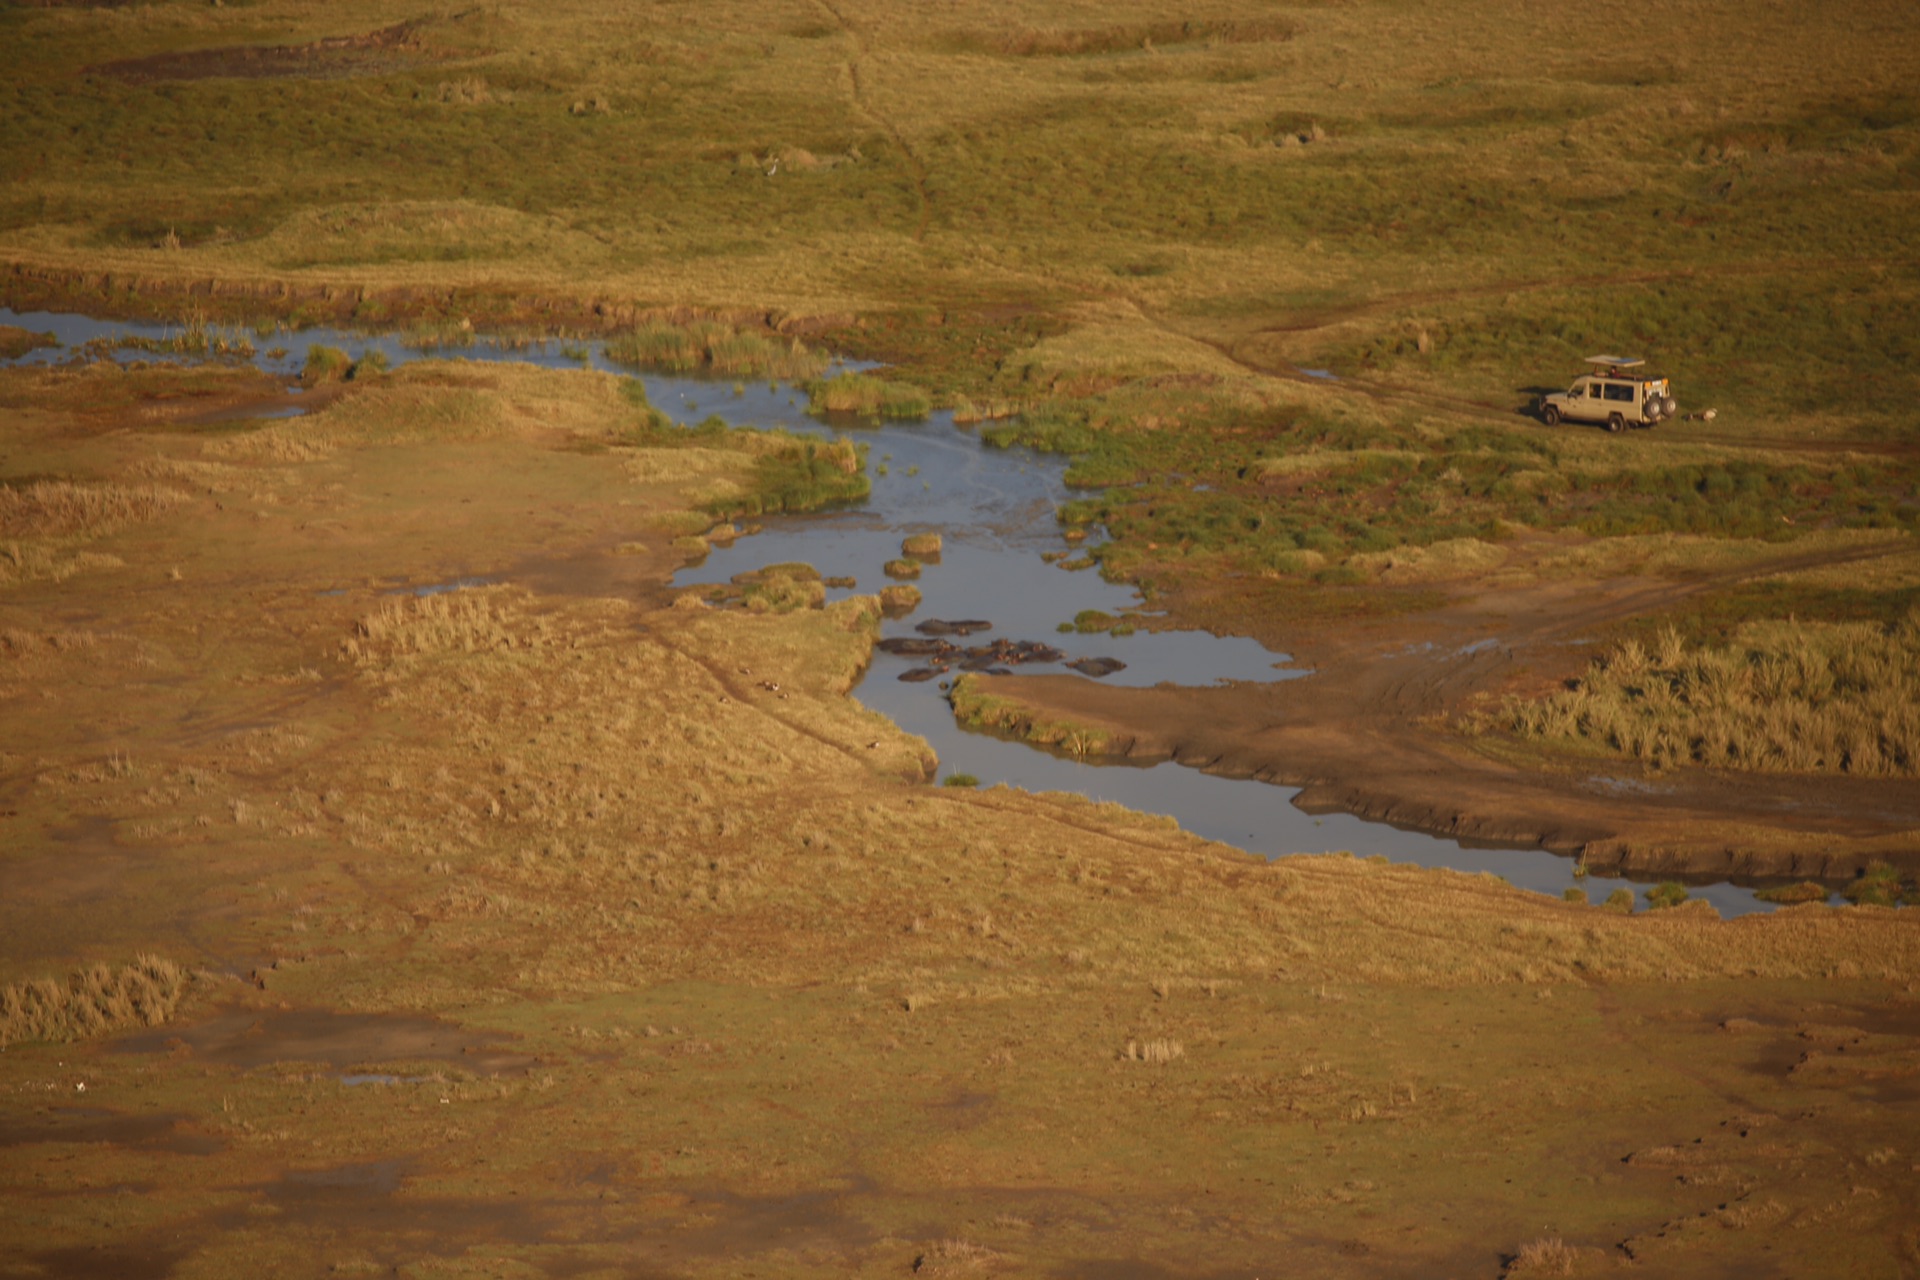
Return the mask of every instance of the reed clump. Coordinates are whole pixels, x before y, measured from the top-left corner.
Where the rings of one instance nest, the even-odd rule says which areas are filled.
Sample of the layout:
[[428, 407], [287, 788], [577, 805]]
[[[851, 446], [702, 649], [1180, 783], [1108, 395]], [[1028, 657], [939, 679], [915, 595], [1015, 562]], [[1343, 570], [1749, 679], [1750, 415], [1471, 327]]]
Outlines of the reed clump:
[[450, 653], [471, 653], [540, 648], [548, 631], [544, 618], [524, 618], [509, 600], [510, 588], [463, 588], [391, 601], [355, 624], [353, 633], [342, 645], [342, 655], [359, 667], [372, 667], [395, 659]]
[[605, 351], [609, 359], [622, 365], [682, 372], [705, 372], [798, 381], [816, 377], [828, 367], [828, 357], [795, 339], [738, 330], [719, 321], [700, 321], [686, 326], [651, 320], [607, 341]]
[[1920, 608], [1895, 624], [1788, 622], [1748, 624], [1724, 647], [1690, 647], [1669, 627], [1649, 647], [1627, 639], [1594, 663], [1573, 688], [1542, 700], [1510, 700], [1496, 719], [1500, 726], [1527, 738], [1595, 743], [1657, 768], [1688, 764], [1771, 772], [1832, 772], [1866, 776], [1909, 777], [1920, 775]]
[[931, 411], [931, 401], [927, 393], [912, 385], [857, 373], [846, 373], [827, 379], [818, 379], [806, 383], [810, 412], [838, 412], [892, 419], [912, 419], [926, 416]]
[[153, 519], [187, 499], [184, 492], [159, 486], [85, 485], [64, 481], [38, 481], [24, 485], [0, 485], [0, 537], [49, 537], [105, 534], [128, 524]]
[[830, 443], [790, 437], [778, 441], [755, 459], [751, 492], [713, 501], [706, 507], [713, 516], [728, 518], [783, 512], [798, 513], [861, 500], [869, 495], [872, 483], [866, 472], [861, 449], [844, 437]]
[[97, 1036], [130, 1026], [158, 1026], [169, 1019], [188, 986], [188, 975], [172, 961], [146, 954], [119, 968], [101, 963], [75, 973], [64, 983], [49, 978], [0, 987], [0, 1047], [29, 1041], [68, 1041]]

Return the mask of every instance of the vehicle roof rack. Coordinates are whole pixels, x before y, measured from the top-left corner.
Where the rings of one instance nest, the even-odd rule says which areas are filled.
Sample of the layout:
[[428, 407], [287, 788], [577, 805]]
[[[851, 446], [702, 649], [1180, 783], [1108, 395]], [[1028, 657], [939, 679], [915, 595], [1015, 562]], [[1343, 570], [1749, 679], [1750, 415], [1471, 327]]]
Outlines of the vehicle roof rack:
[[1646, 360], [1642, 358], [1603, 354], [1587, 357], [1584, 362], [1590, 365], [1624, 369], [1629, 369], [1644, 366]]

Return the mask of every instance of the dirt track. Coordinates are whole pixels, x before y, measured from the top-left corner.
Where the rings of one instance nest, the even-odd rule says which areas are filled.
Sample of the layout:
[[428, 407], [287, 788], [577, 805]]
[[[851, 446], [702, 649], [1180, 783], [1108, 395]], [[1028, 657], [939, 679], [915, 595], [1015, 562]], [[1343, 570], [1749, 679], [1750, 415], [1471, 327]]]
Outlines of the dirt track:
[[990, 677], [987, 687], [1054, 718], [1106, 728], [1116, 753], [1138, 760], [1172, 759], [1213, 772], [1301, 787], [1296, 803], [1310, 812], [1344, 811], [1464, 838], [1543, 847], [1584, 858], [1594, 869], [1709, 877], [1844, 879], [1875, 859], [1920, 861], [1920, 790], [1911, 781], [1681, 770], [1657, 775], [1605, 756], [1512, 762], [1484, 752], [1449, 726], [1478, 697], [1520, 688], [1536, 691], [1580, 672], [1597, 629], [1746, 577], [1870, 558], [1880, 549], [1781, 558], [1763, 566], [1681, 582], [1639, 578], [1600, 583], [1564, 581], [1468, 596], [1426, 614], [1285, 635], [1286, 645], [1313, 676], [1269, 685], [1128, 689], [1057, 675]]

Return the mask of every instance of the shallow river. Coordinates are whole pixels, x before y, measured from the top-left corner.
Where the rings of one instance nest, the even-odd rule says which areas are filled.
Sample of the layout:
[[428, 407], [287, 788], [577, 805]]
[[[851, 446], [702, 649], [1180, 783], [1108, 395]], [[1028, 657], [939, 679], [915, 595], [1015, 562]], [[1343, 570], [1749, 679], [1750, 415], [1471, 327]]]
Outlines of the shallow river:
[[[911, 616], [886, 622], [885, 636], [913, 636], [915, 624], [928, 619], [988, 619], [993, 629], [956, 642], [971, 646], [998, 639], [1037, 641], [1063, 650], [1066, 659], [1109, 656], [1127, 664], [1104, 682], [1129, 685], [1313, 678], [1254, 641], [1194, 631], [1139, 631], [1129, 636], [1061, 634], [1057, 626], [1087, 608], [1118, 614], [1141, 606], [1133, 589], [1044, 562], [1042, 553], [1065, 550], [1053, 512], [1070, 495], [1061, 478], [1066, 460], [1020, 448], [994, 449], [941, 413], [919, 423], [878, 426], [852, 419], [819, 420], [805, 413], [805, 395], [792, 387], [641, 373], [651, 403], [686, 425], [716, 414], [731, 424], [781, 428], [827, 437], [845, 434], [867, 445], [873, 495], [856, 510], [764, 520], [762, 529], [677, 574], [676, 586], [726, 582], [737, 573], [781, 562], [806, 561], [828, 577], [852, 577], [862, 592], [887, 584], [882, 568], [909, 533], [939, 532], [944, 554], [916, 580], [925, 600]], [[1647, 884], [1592, 876], [1576, 882], [1571, 860], [1541, 850], [1476, 847], [1343, 814], [1314, 817], [1293, 806], [1294, 788], [1216, 777], [1171, 762], [1150, 766], [1080, 760], [957, 726], [938, 682], [902, 683], [899, 674], [925, 661], [879, 652], [855, 696], [934, 746], [944, 776], [957, 773], [1034, 790], [1068, 791], [1174, 817], [1188, 831], [1266, 855], [1347, 851], [1421, 865], [1497, 874], [1519, 887], [1555, 895], [1579, 882], [1595, 902], [1622, 885], [1643, 897]], [[285, 345], [285, 356], [255, 355], [252, 363], [271, 373], [297, 375], [310, 343], [338, 347], [356, 358], [377, 347], [393, 365], [427, 357], [520, 362], [634, 373], [607, 360], [598, 343], [517, 345], [417, 351], [392, 336], [311, 329], [251, 340], [264, 351]], [[0, 310], [0, 323], [57, 335], [64, 347], [35, 351], [18, 363], [56, 363], [86, 342], [137, 337], [163, 340], [178, 327]], [[1770, 909], [1747, 888], [1725, 883], [1689, 889], [1728, 915]], [[129, 350], [118, 358], [158, 359], [153, 354]], [[284, 413], [301, 412], [296, 392]]]

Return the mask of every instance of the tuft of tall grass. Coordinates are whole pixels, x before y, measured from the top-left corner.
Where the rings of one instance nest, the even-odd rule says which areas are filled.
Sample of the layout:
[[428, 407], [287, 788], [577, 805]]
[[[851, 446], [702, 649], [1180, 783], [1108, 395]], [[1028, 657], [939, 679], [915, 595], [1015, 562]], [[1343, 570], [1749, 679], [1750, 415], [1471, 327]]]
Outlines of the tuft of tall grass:
[[909, 384], [885, 380], [861, 373], [844, 373], [831, 378], [808, 381], [804, 387], [809, 397], [809, 412], [839, 412], [894, 419], [924, 418], [931, 410], [931, 400], [925, 392]]
[[510, 588], [462, 588], [424, 596], [395, 599], [356, 623], [352, 634], [342, 645], [343, 656], [360, 667], [371, 667], [396, 658], [539, 648], [545, 640], [545, 620], [534, 618], [530, 627], [518, 626], [522, 620], [512, 602], [518, 597]]
[[1185, 1056], [1184, 1046], [1180, 1041], [1168, 1039], [1155, 1039], [1143, 1041], [1129, 1040], [1119, 1055], [1123, 1060], [1156, 1064], [1169, 1063]]
[[604, 348], [609, 359], [619, 364], [679, 372], [702, 372], [795, 381], [816, 377], [826, 369], [829, 358], [808, 348], [796, 338], [783, 340], [779, 336], [738, 330], [722, 322], [709, 320], [683, 326], [651, 320], [609, 340]]
[[1604, 746], [1657, 768], [1685, 764], [1774, 772], [1842, 772], [1861, 776], [1912, 777], [1920, 774], [1920, 607], [1892, 625], [1795, 621], [1747, 624], [1727, 646], [1691, 648], [1669, 627], [1656, 639], [1652, 651], [1627, 639], [1594, 663], [1573, 688], [1539, 700], [1509, 700], [1498, 718], [1502, 726], [1527, 738], [1583, 741]]
[[64, 481], [37, 481], [23, 485], [0, 484], [0, 537], [34, 537], [105, 534], [126, 524], [152, 519], [186, 499], [187, 495], [177, 490], [156, 486], [82, 485]]
[[67, 1041], [104, 1034], [128, 1026], [157, 1026], [167, 1021], [187, 988], [187, 974], [170, 960], [144, 954], [120, 968], [99, 963], [72, 975], [65, 984], [48, 978], [0, 987], [0, 1047], [27, 1041]]
[[348, 354], [340, 349], [320, 344], [314, 344], [309, 346], [301, 377], [302, 382], [309, 385], [344, 379], [352, 372], [354, 362]]

